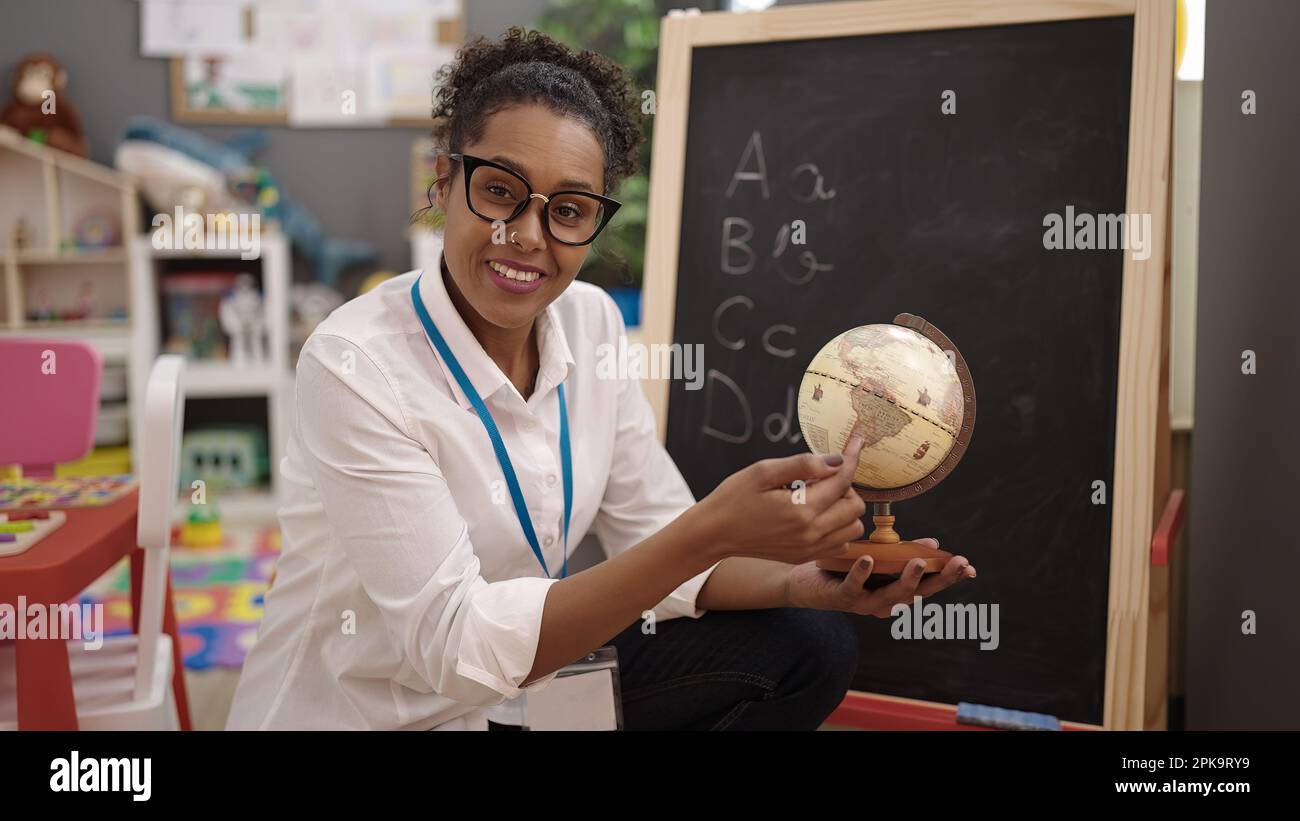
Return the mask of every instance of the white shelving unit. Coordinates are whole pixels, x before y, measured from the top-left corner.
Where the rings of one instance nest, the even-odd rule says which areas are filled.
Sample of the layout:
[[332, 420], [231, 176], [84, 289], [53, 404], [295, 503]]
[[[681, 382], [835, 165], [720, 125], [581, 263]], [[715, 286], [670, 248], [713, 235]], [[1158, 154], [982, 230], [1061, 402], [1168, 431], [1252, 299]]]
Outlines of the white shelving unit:
[[[132, 250], [127, 240], [139, 230], [135, 181], [128, 175], [68, 153], [23, 138], [14, 131], [0, 127], [0, 336], [83, 340], [97, 348], [105, 361], [106, 387], [121, 381], [107, 379], [112, 369], [127, 369], [127, 380], [139, 364], [130, 360], [130, 323], [136, 307], [129, 298], [128, 275]], [[119, 441], [113, 432], [130, 410], [123, 402], [129, 397], [106, 394], [100, 421], [100, 439], [112, 443]], [[85, 245], [83, 220], [92, 220], [109, 245]], [[65, 318], [71, 313], [88, 314], [77, 318]]]
[[[193, 360], [187, 363], [185, 378], [186, 399], [264, 397], [267, 404], [267, 445], [269, 461], [269, 491], [223, 491], [215, 497], [224, 518], [271, 517], [279, 503], [278, 465], [282, 454], [292, 400], [293, 377], [288, 360], [290, 308], [289, 303], [290, 257], [287, 239], [275, 229], [262, 229], [260, 236], [260, 255], [246, 263], [260, 270], [266, 324], [268, 360], [264, 366], [241, 366], [222, 360]], [[133, 317], [130, 344], [133, 358], [148, 362], [161, 353], [163, 321], [159, 314], [160, 264], [164, 260], [193, 259], [200, 268], [203, 260], [241, 260], [241, 250], [192, 250], [154, 249], [149, 235], [134, 237], [131, 272], [131, 299], [139, 308]], [[143, 370], [131, 382], [132, 397], [142, 396], [146, 384]], [[177, 503], [181, 512], [189, 508], [188, 494]]]

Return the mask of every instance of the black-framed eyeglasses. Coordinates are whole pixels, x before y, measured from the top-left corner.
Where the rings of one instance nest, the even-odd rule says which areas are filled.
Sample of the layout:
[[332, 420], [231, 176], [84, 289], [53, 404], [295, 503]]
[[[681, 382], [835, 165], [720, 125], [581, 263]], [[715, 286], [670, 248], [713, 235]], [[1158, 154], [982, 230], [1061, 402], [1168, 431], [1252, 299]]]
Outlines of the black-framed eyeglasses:
[[621, 206], [619, 201], [587, 191], [567, 190], [544, 195], [534, 192], [529, 182], [513, 170], [492, 161], [460, 153], [450, 153], [449, 158], [463, 165], [467, 206], [472, 213], [487, 221], [509, 223], [523, 214], [535, 197], [543, 201], [542, 223], [549, 235], [560, 243], [572, 246], [587, 246], [598, 236]]

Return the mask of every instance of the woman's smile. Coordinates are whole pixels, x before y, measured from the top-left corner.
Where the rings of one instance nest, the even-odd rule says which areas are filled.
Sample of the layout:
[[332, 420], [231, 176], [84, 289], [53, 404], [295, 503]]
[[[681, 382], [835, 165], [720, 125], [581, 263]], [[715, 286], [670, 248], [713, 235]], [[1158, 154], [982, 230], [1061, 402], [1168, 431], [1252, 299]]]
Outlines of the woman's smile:
[[529, 294], [539, 289], [551, 277], [539, 268], [508, 259], [493, 259], [484, 263], [489, 277], [500, 289], [512, 294]]

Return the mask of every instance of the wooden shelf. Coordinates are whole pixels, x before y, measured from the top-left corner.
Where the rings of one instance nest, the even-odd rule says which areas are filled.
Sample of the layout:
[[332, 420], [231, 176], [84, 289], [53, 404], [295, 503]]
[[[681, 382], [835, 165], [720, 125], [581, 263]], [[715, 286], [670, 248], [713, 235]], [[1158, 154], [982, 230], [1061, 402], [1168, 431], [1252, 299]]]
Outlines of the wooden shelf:
[[16, 261], [21, 264], [105, 264], [120, 265], [127, 261], [126, 250], [120, 246], [111, 248], [81, 250], [73, 251], [54, 251], [20, 250], [15, 253]]
[[0, 336], [28, 336], [83, 340], [95, 346], [106, 360], [124, 360], [129, 357], [131, 346], [131, 329], [128, 321], [91, 320], [87, 321], [44, 322], [27, 322], [16, 325], [5, 323], [0, 325]]
[[[85, 340], [96, 347], [106, 359], [126, 360], [131, 367], [131, 319], [137, 307], [129, 298], [130, 237], [135, 236], [139, 210], [132, 178], [113, 169], [17, 136], [14, 132], [0, 131], [0, 245], [0, 333], [9, 336], [27, 336]], [[87, 249], [73, 245], [83, 219], [91, 217], [104, 221], [111, 232], [122, 238], [121, 244]], [[46, 308], [57, 314], [87, 313], [97, 318], [72, 320], [32, 320], [27, 317]], [[17, 225], [26, 224], [25, 248], [12, 246]], [[87, 310], [79, 294], [85, 285], [95, 304]], [[148, 369], [147, 363], [135, 362], [137, 366]]]
[[21, 330], [39, 331], [41, 333], [65, 334], [74, 336], [106, 330], [110, 331], [119, 330], [125, 332], [129, 330], [130, 324], [128, 319], [96, 318], [92, 319], [72, 320], [24, 320], [16, 329]]

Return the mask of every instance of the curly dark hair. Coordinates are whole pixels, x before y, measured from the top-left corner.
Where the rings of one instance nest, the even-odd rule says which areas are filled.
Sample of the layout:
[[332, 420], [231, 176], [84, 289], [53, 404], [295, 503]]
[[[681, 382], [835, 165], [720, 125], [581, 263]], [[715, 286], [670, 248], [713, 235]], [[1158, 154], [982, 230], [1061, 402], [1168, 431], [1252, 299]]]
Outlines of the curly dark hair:
[[604, 193], [611, 194], [636, 168], [639, 146], [643, 138], [638, 117], [638, 104], [628, 71], [604, 56], [586, 49], [578, 53], [543, 33], [512, 26], [498, 41], [479, 37], [462, 47], [454, 60], [438, 70], [432, 114], [435, 120], [432, 136], [438, 149], [455, 153], [482, 136], [488, 116], [516, 103], [541, 103], [559, 114], [575, 117], [587, 124], [604, 150]]

